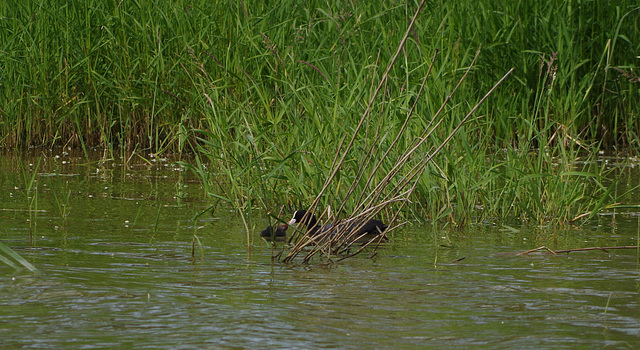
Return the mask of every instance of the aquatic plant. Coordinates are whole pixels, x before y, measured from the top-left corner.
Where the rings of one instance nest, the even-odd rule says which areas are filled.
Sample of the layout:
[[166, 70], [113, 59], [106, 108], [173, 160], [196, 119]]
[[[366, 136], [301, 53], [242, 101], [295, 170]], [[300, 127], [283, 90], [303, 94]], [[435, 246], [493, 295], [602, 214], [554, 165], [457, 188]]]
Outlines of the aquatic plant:
[[41, 158], [38, 158], [38, 162], [34, 166], [31, 163], [27, 169], [21, 162], [21, 168], [24, 186], [22, 190], [25, 197], [29, 215], [28, 221], [30, 237], [30, 243], [31, 245], [35, 244], [35, 235], [38, 210], [38, 203], [37, 174], [40, 166]]
[[71, 194], [71, 189], [68, 188], [68, 182], [63, 180], [62, 176], [56, 172], [55, 175], [50, 178], [49, 184], [52, 191], [53, 196], [56, 208], [57, 208], [59, 213], [62, 220], [61, 226], [66, 229], [67, 220], [70, 213], [70, 209], [69, 205]]
[[[331, 1], [283, 2], [271, 7], [255, 1], [232, 3], [201, 1], [155, 3], [148, 2], [43, 0], [0, 3], [2, 53], [0, 60], [1, 143], [5, 146], [60, 145], [121, 147], [126, 150], [183, 151], [196, 136], [193, 130], [209, 128], [203, 92], [215, 103], [223, 132], [240, 131], [252, 118], [243, 119], [246, 108], [262, 114], [263, 125], [292, 122], [302, 107], [312, 119], [316, 113], [356, 121], [345, 103], [346, 114], [332, 108], [335, 102], [361, 103], [364, 90], [349, 91], [348, 86], [358, 85], [374, 64], [385, 64], [402, 33], [395, 28], [405, 28], [418, 2], [386, 3]], [[516, 77], [482, 112], [492, 117], [480, 125], [497, 148], [516, 141], [532, 127], [545, 125], [537, 117], [536, 94], [547, 86], [540, 84], [542, 58], [554, 57], [553, 93], [549, 106], [549, 135], [562, 126], [575, 140], [602, 140], [602, 147], [640, 146], [637, 93], [640, 81], [635, 71], [640, 35], [634, 24], [640, 9], [634, 1], [572, 3], [564, 1], [539, 2], [528, 0], [504, 2], [467, 0], [450, 3], [432, 3], [423, 13], [412, 32], [400, 65], [394, 69], [390, 89], [408, 89], [423, 68], [418, 64], [440, 47], [448, 63], [437, 67], [437, 75], [448, 75], [467, 61], [469, 52], [482, 45], [485, 49], [476, 66], [481, 74], [473, 75], [460, 95], [486, 90], [513, 65]], [[307, 101], [310, 94], [319, 98]]]
[[[418, 2], [285, 1], [271, 7], [257, 1], [231, 2], [192, 1], [150, 2], [44, 0], [0, 3], [2, 50], [0, 56], [0, 143], [9, 146], [101, 145], [126, 152], [190, 152], [195, 158], [182, 162], [200, 176], [213, 203], [227, 203], [240, 210], [247, 232], [253, 230], [255, 217], [284, 206], [291, 209], [310, 205], [335, 168], [340, 143], [357, 128], [362, 128], [317, 206], [325, 209], [339, 198], [349, 198], [337, 211], [353, 212], [362, 196], [344, 196], [352, 186], [367, 188], [378, 182], [370, 173], [358, 173], [363, 166], [392, 148], [386, 159], [399, 159], [428, 126], [435, 114], [473, 60], [478, 46], [484, 48], [462, 85], [443, 110], [439, 126], [411, 156], [411, 161], [425, 158], [457, 128], [477, 100], [513, 66], [513, 77], [470, 117], [451, 140], [425, 166], [423, 175], [414, 177], [411, 204], [400, 209], [403, 216], [429, 219], [460, 227], [476, 222], [516, 219], [526, 223], [563, 223], [614, 204], [610, 186], [602, 186], [604, 170], [590, 165], [598, 150], [627, 147], [635, 153], [640, 145], [637, 63], [640, 35], [633, 23], [640, 10], [634, 1], [576, 3], [563, 1], [460, 1], [431, 3], [416, 21], [374, 104], [368, 105], [405, 31]], [[382, 161], [375, 173], [386, 174], [393, 168], [393, 162]], [[370, 118], [358, 127], [364, 109], [370, 108]], [[414, 116], [404, 125], [411, 106]], [[437, 48], [441, 54], [431, 64]], [[389, 187], [401, 180], [391, 178]]]
[[[242, 39], [264, 50], [251, 62], [270, 74], [255, 76], [243, 69], [248, 63], [230, 61], [218, 62], [225, 73], [240, 69], [240, 75], [228, 74], [217, 79], [202, 67], [206, 65], [197, 58], [194, 85], [200, 86], [209, 110], [205, 110], [204, 129], [194, 130], [197, 140], [191, 144], [198, 156], [195, 170], [214, 190], [216, 200], [230, 202], [250, 219], [254, 208], [269, 209], [283, 204], [293, 209], [313, 204], [325, 209], [345, 197], [336, 212], [353, 212], [365, 197], [345, 195], [357, 187], [367, 188], [378, 180], [370, 171], [386, 174], [418, 138], [433, 150], [438, 145], [446, 145], [425, 165], [426, 175], [415, 177], [412, 206], [400, 209], [415, 216], [445, 221], [460, 226], [485, 220], [503, 220], [514, 217], [537, 224], [566, 222], [589, 210], [592, 214], [612, 202], [610, 188], [601, 185], [603, 169], [591, 169], [589, 164], [600, 144], [590, 144], [555, 122], [558, 85], [557, 57], [540, 55], [536, 94], [528, 95], [532, 107], [521, 106], [514, 112], [514, 105], [525, 103], [513, 94], [513, 81], [507, 81], [509, 96], [497, 95], [460, 129], [471, 102], [478, 99], [476, 91], [489, 77], [481, 63], [486, 50], [479, 57], [467, 80], [448, 104], [442, 103], [459, 82], [460, 72], [467, 69], [475, 54], [458, 46], [447, 50], [435, 61], [426, 60], [428, 50], [411, 34], [403, 52], [402, 71], [393, 66], [389, 71], [390, 79], [380, 86], [379, 102], [366, 104], [361, 101], [372, 101], [383, 62], [389, 62], [388, 48], [401, 40], [382, 35], [353, 38], [348, 44], [336, 37], [330, 46], [345, 45], [338, 54], [328, 49], [329, 43], [315, 48], [318, 61], [300, 61], [279, 51], [283, 47], [292, 50], [283, 43], [277, 44], [267, 33]], [[437, 132], [424, 133], [434, 121], [433, 117], [441, 106], [445, 106]], [[355, 130], [360, 132], [345, 153], [337, 152]], [[510, 129], [498, 132], [495, 122], [507, 117]], [[364, 45], [378, 48], [376, 56], [362, 56]], [[418, 149], [410, 158], [426, 159], [430, 151]], [[285, 38], [288, 27], [273, 27], [277, 38]], [[368, 108], [372, 117], [357, 120], [353, 117]], [[364, 31], [363, 24], [344, 21], [353, 30]], [[457, 136], [449, 143], [443, 142], [455, 129]], [[383, 154], [388, 160], [369, 168]], [[410, 122], [404, 120], [411, 108], [415, 116]], [[332, 183], [331, 189], [324, 189], [328, 177]], [[433, 72], [429, 81], [423, 79], [432, 68]], [[306, 37], [321, 34], [305, 30]], [[423, 58], [410, 60], [416, 52]], [[417, 20], [416, 29], [425, 25]]]

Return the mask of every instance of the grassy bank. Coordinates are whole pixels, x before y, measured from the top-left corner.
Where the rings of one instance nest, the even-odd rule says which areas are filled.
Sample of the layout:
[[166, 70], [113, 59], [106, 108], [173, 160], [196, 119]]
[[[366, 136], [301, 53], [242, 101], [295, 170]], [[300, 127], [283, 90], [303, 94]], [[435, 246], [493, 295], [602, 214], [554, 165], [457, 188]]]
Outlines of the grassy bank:
[[[125, 151], [194, 152], [197, 159], [189, 165], [201, 175], [213, 199], [233, 203], [251, 220], [255, 207], [274, 211], [309, 205], [322, 188], [343, 138], [353, 133], [417, 7], [416, 2], [286, 1], [267, 7], [261, 2], [178, 1], [155, 3], [148, 1], [42, 1], [0, 3], [1, 143], [6, 147], [66, 145], [118, 147]], [[640, 148], [637, 60], [640, 53], [639, 8], [632, 2], [517, 1], [500, 3], [485, 1], [430, 2], [423, 9], [368, 118], [320, 206], [325, 207], [342, 199], [357, 179], [359, 193], [364, 193], [372, 186], [365, 180], [388, 173], [396, 158], [423, 133], [472, 60], [478, 47], [483, 49], [473, 69], [446, 107], [423, 149], [414, 152], [416, 162], [439, 146], [489, 88], [513, 66], [515, 71], [442, 150], [419, 179], [407, 214], [461, 224], [514, 217], [533, 222], [566, 222], [584, 213], [596, 211], [613, 201], [602, 182], [603, 170], [588, 165], [599, 149]], [[415, 101], [436, 49], [440, 50], [409, 123], [403, 128], [405, 117]], [[369, 164], [377, 164], [402, 128], [394, 150], [375, 172]], [[354, 209], [360, 196], [354, 196], [344, 207]], [[359, 177], [361, 168], [373, 172]]]

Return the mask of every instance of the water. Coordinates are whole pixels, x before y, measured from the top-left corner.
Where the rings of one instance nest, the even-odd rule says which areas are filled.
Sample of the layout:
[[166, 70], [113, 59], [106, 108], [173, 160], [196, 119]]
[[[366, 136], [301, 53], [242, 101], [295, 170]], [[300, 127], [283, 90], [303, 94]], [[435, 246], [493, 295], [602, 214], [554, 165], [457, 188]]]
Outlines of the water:
[[[512, 231], [496, 227], [476, 227], [463, 232], [435, 230], [430, 226], [412, 225], [395, 232], [391, 241], [371, 260], [365, 254], [333, 266], [271, 263], [271, 248], [256, 238], [264, 223], [257, 226], [249, 251], [242, 220], [222, 208], [200, 217], [195, 226], [191, 218], [208, 207], [197, 181], [162, 159], [149, 165], [121, 166], [115, 162], [82, 164], [81, 158], [63, 157], [42, 163], [37, 180], [37, 216], [30, 219], [19, 162], [37, 164], [36, 159], [5, 156], [0, 164], [1, 239], [39, 268], [39, 275], [0, 264], [0, 348], [68, 348], [85, 349], [118, 348], [188, 349], [301, 348], [383, 349], [452, 348], [532, 349], [547, 348], [640, 348], [640, 270], [636, 250], [579, 252], [556, 256], [545, 254], [522, 256], [501, 253], [520, 252], [543, 245], [567, 248], [637, 244], [638, 215], [616, 215], [616, 226], [609, 214], [588, 226], [552, 233], [548, 230]], [[53, 193], [70, 190], [67, 220], [63, 219]], [[192, 258], [192, 237], [196, 232], [203, 248]], [[35, 244], [29, 244], [29, 225], [35, 232]]]

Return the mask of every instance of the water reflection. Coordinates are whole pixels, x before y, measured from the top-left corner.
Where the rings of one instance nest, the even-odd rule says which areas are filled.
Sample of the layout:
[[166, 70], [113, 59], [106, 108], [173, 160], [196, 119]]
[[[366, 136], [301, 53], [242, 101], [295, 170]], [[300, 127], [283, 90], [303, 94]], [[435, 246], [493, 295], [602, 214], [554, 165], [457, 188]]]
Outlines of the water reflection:
[[438, 231], [429, 226], [412, 225], [394, 233], [392, 239], [373, 260], [362, 255], [335, 266], [271, 263], [271, 247], [256, 238], [248, 252], [242, 223], [222, 211], [195, 224], [207, 227], [197, 231], [205, 256], [192, 259], [193, 214], [206, 207], [196, 184], [172, 169], [113, 169], [109, 177], [96, 176], [92, 166], [72, 168], [75, 176], [65, 178], [72, 192], [69, 218], [63, 223], [50, 192], [43, 184], [39, 191], [36, 244], [29, 246], [28, 215], [22, 211], [26, 202], [11, 188], [19, 187], [19, 173], [3, 167], [1, 207], [16, 210], [0, 212], [4, 226], [0, 237], [38, 267], [42, 274], [34, 275], [0, 265], [1, 344], [5, 348], [93, 348], [140, 347], [168, 349], [193, 348], [343, 348], [347, 349], [448, 348], [636, 348], [640, 346], [640, 276], [636, 251], [584, 252], [555, 256], [545, 255], [520, 256], [495, 254], [522, 251], [542, 245], [570, 248], [582, 246], [635, 244], [637, 237], [637, 218], [619, 218], [614, 228], [606, 216], [591, 226], [565, 232], [533, 231], [504, 231], [497, 227], [477, 227], [464, 232]]

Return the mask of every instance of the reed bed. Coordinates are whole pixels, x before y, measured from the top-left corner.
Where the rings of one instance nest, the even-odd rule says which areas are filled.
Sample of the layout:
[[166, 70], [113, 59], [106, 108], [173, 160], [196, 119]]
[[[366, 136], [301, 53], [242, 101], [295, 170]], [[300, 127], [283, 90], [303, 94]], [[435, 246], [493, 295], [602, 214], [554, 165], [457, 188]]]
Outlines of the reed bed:
[[[413, 114], [418, 100], [425, 85], [421, 86], [416, 101], [408, 112], [403, 126], [398, 132], [390, 146], [377, 161], [373, 152], [367, 152], [355, 180], [342, 201], [338, 213], [345, 207], [348, 198], [352, 195], [358, 197], [355, 212], [347, 218], [332, 225], [332, 229], [319, 236], [303, 235], [281, 260], [285, 262], [291, 261], [308, 247], [303, 262], [307, 262], [318, 253], [322, 253], [325, 260], [331, 262], [334, 257], [340, 260], [357, 255], [370, 245], [374, 244], [374, 250], [385, 238], [388, 233], [400, 225], [394, 225], [399, 212], [406, 203], [410, 202], [415, 189], [416, 179], [422, 176], [427, 164], [441, 151], [479, 107], [514, 70], [509, 70], [502, 78], [471, 110], [438, 147], [432, 150], [424, 157], [416, 162], [409, 161], [413, 155], [423, 146], [429, 135], [435, 132], [442, 122], [441, 113], [465, 79], [480, 53], [479, 49], [473, 61], [454, 89], [444, 101], [421, 136], [415, 139], [411, 148], [402, 150], [399, 158], [392, 161], [393, 166], [383, 177], [377, 173], [404, 131]], [[385, 209], [392, 213], [390, 227], [352, 252], [352, 246], [358, 241], [357, 230], [353, 230], [354, 224], [361, 221], [361, 225]], [[318, 203], [336, 175], [355, 141], [360, 128], [356, 128], [349, 143], [344, 150], [339, 146], [336, 158], [342, 152], [340, 159], [332, 165], [332, 170], [323, 188], [309, 208], [311, 212], [315, 211]], [[405, 35], [371, 99], [368, 104], [369, 107], [374, 103], [377, 93], [384, 84], [391, 68], [402, 49], [420, 11], [424, 5], [424, 0], [420, 5]], [[369, 174], [365, 186], [358, 188], [357, 184], [365, 173]], [[359, 126], [369, 118], [369, 108], [366, 109], [360, 121]], [[426, 82], [431, 70], [430, 68], [423, 82]], [[394, 178], [401, 179], [390, 186]], [[282, 251], [277, 257], [281, 257], [285, 251], [284, 247]], [[294, 235], [289, 242], [298, 237]], [[332, 220], [339, 219], [332, 216]]]
[[[557, 0], [543, 3], [527, 0], [498, 3], [489, 0], [428, 3], [412, 27], [409, 22], [419, 6], [418, 2], [284, 1], [271, 7], [257, 1], [215, 2], [201, 0], [164, 2], [107, 0], [69, 1], [7, 1], [0, 4], [0, 142], [4, 147], [103, 146], [122, 153], [161, 152], [189, 153], [193, 157], [181, 163], [200, 176], [215, 208], [220, 202], [238, 209], [250, 233], [266, 211], [282, 221], [297, 207], [335, 208], [335, 216], [362, 213], [398, 196], [405, 198], [379, 210], [378, 215], [389, 221], [395, 217], [428, 219], [461, 228], [473, 222], [506, 222], [510, 220], [537, 225], [585, 219], [616, 202], [611, 185], [602, 185], [607, 172], [594, 164], [599, 150], [624, 149], [635, 154], [640, 146], [637, 58], [640, 47], [640, 33], [636, 27], [640, 9], [633, 1], [576, 3]], [[469, 110], [514, 66], [511, 77], [468, 117]], [[393, 166], [407, 155], [405, 166], [417, 166], [415, 173], [398, 173]], [[372, 194], [381, 183], [387, 189], [407, 189], [389, 196]], [[395, 49], [406, 39], [393, 65]], [[358, 136], [345, 144], [347, 135]], [[465, 73], [464, 84], [456, 88]]]

